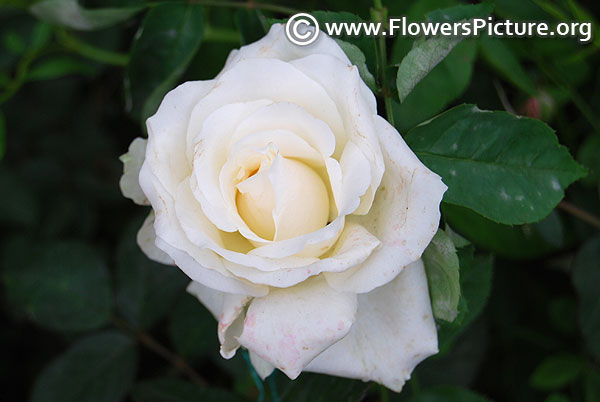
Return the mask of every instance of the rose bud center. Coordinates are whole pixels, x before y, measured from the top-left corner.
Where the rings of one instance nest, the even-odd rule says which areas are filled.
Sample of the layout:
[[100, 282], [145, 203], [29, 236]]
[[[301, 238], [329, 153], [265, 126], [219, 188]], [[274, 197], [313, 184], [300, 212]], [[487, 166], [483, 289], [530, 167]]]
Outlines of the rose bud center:
[[322, 179], [311, 167], [300, 161], [280, 155], [274, 147], [270, 146], [258, 155], [258, 160], [241, 169], [241, 179], [237, 186], [236, 203], [239, 215], [254, 233], [266, 240], [284, 240], [316, 231], [327, 224], [329, 212], [329, 199], [327, 189]]

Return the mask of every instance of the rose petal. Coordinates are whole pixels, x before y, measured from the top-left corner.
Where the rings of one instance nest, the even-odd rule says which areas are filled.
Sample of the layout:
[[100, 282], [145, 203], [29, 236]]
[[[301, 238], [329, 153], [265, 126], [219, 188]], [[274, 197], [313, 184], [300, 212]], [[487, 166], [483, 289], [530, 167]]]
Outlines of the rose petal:
[[301, 138], [322, 154], [324, 159], [332, 155], [335, 149], [336, 138], [334, 134], [326, 123], [316, 118], [298, 105], [287, 102], [277, 102], [259, 109], [241, 122], [237, 127], [235, 131], [234, 137], [238, 139], [255, 132], [275, 130], [286, 130], [292, 132]]
[[156, 114], [147, 120], [148, 136], [145, 164], [149, 165], [150, 169], [169, 194], [174, 195], [178, 184], [191, 173], [191, 160], [186, 159], [186, 133], [192, 109], [197, 102], [207, 94], [214, 84], [214, 80], [209, 81], [192, 81], [182, 84], [168, 93], [161, 103]]
[[[246, 102], [258, 100], [270, 100], [274, 102], [287, 102], [299, 105], [316, 118], [327, 123], [334, 134], [343, 133], [344, 127], [336, 105], [329, 94], [314, 80], [289, 63], [274, 59], [247, 59], [240, 61], [219, 76], [212, 90], [196, 104], [190, 118], [187, 136], [188, 144], [192, 144], [193, 140], [201, 128], [208, 115], [224, 105], [236, 102]], [[189, 160], [193, 155], [193, 147], [189, 146], [187, 150]]]
[[[334, 248], [320, 259], [315, 259], [309, 264], [302, 266], [265, 270], [231, 263], [226, 260], [225, 265], [230, 272], [238, 277], [247, 279], [256, 284], [263, 284], [282, 288], [296, 285], [310, 277], [325, 272], [342, 272], [362, 263], [381, 245], [380, 241], [359, 224], [347, 223]], [[273, 261], [289, 261], [290, 257], [285, 259]]]
[[139, 205], [150, 205], [139, 184], [139, 173], [145, 158], [147, 140], [138, 137], [132, 141], [126, 154], [121, 155], [120, 159], [124, 166], [124, 172], [119, 182], [119, 185], [123, 196], [132, 200]]
[[437, 353], [437, 337], [435, 323], [433, 319], [426, 277], [422, 261], [418, 260], [404, 269], [392, 282], [371, 292], [358, 296], [358, 310], [354, 325], [347, 336], [315, 358], [304, 370], [309, 371], [378, 382], [398, 393], [416, 365], [429, 356]]
[[242, 320], [238, 318], [243, 316], [244, 306], [252, 299], [249, 296], [220, 292], [205, 286], [197, 282], [192, 281], [187, 288], [188, 293], [192, 294], [202, 302], [218, 321], [218, 337], [221, 344], [221, 354], [224, 358], [228, 359], [234, 356], [236, 351], [240, 347], [237, 338], [241, 332]]
[[268, 174], [274, 192], [275, 206], [272, 211], [272, 215], [275, 226], [275, 233], [274, 240], [288, 240], [306, 234], [311, 234], [327, 225], [329, 214], [329, 201], [327, 188], [321, 177], [317, 174], [315, 170], [303, 163], [294, 159], [289, 159], [277, 154], [274, 159]]
[[[286, 130], [269, 130], [255, 132], [244, 136], [231, 146], [227, 160], [223, 166], [219, 176], [222, 204], [227, 208], [229, 215], [234, 217], [230, 220], [236, 224], [241, 234], [258, 246], [270, 243], [270, 240], [264, 239], [253, 232], [244, 220], [240, 216], [236, 206], [236, 197], [240, 181], [240, 166], [249, 171], [253, 170], [267, 151], [272, 149], [280, 155], [299, 160], [314, 168], [316, 173], [321, 173], [320, 176], [328, 181], [326, 171], [324, 167], [325, 162], [321, 154], [297, 134]], [[197, 169], [206, 172], [209, 168], [198, 165]], [[329, 202], [327, 208], [328, 212], [330, 208]], [[237, 133], [232, 140], [236, 140]], [[253, 180], [255, 176], [249, 180]]]
[[[356, 214], [364, 214], [368, 212], [371, 206], [375, 192], [379, 185], [384, 171], [384, 165], [382, 155], [379, 146], [373, 117], [376, 113], [376, 105], [374, 95], [360, 78], [357, 68], [349, 63], [345, 63], [332, 56], [317, 54], [312, 54], [301, 59], [294, 60], [290, 63], [317, 82], [326, 90], [328, 94], [338, 107], [338, 111], [345, 125], [344, 127], [348, 140], [353, 142], [366, 157], [371, 167], [371, 180], [370, 191], [365, 192], [358, 209], [353, 212]], [[336, 149], [346, 144], [338, 141]]]
[[199, 247], [190, 242], [183, 231], [176, 216], [175, 206], [172, 197], [153, 174], [148, 165], [144, 164], [140, 172], [140, 185], [148, 198], [155, 212], [154, 228], [156, 233], [156, 246], [170, 256], [178, 267], [192, 279], [214, 289], [226, 292], [256, 296], [268, 293], [268, 288], [264, 286], [254, 285], [243, 280], [231, 276], [224, 266], [222, 259], [211, 250]]
[[[331, 221], [338, 216], [339, 206], [341, 195], [341, 171], [338, 161], [331, 157], [335, 150], [336, 138], [334, 134], [326, 123], [317, 119], [298, 105], [286, 102], [278, 102], [261, 108], [239, 124], [234, 135], [237, 139], [258, 131], [284, 129], [293, 132], [322, 154], [322, 160], [325, 161], [326, 171], [323, 177], [325, 182], [329, 183], [331, 189], [330, 200], [330, 213], [329, 220]], [[346, 142], [345, 133], [338, 133], [342, 142]]]
[[[235, 204], [225, 200], [221, 191], [220, 180], [220, 172], [228, 157], [232, 143], [231, 137], [237, 126], [243, 119], [260, 108], [271, 103], [267, 100], [258, 100], [258, 101], [229, 104], [219, 108], [205, 118], [201, 127], [193, 139], [191, 146], [193, 150], [193, 172], [191, 180], [192, 190], [196, 198], [201, 204], [205, 214], [219, 229], [230, 232], [236, 231], [241, 226], [245, 226], [243, 220], [238, 216]], [[250, 232], [247, 226], [245, 231]]]
[[355, 211], [361, 202], [361, 196], [363, 196], [372, 183], [371, 166], [364, 154], [352, 141], [347, 142], [340, 160], [340, 166], [342, 174], [342, 188], [340, 192], [339, 203], [340, 215], [345, 216]]
[[174, 265], [174, 260], [156, 246], [156, 235], [154, 227], [154, 212], [152, 211], [146, 218], [143, 223], [137, 234], [137, 243], [146, 256], [152, 260], [167, 265]]
[[258, 256], [274, 259], [282, 259], [287, 257], [308, 258], [313, 259], [321, 255], [328, 250], [337, 240], [344, 226], [344, 217], [338, 217], [332, 222], [317, 231], [285, 240], [275, 241], [256, 248], [250, 251], [249, 255]]
[[395, 129], [381, 117], [376, 116], [375, 120], [386, 165], [385, 173], [371, 210], [367, 216], [350, 216], [348, 220], [361, 224], [383, 243], [382, 247], [372, 253], [370, 257], [362, 264], [344, 272], [325, 274], [327, 280], [332, 287], [341, 291], [354, 291], [358, 293], [365, 293], [392, 280], [404, 267], [419, 258], [437, 230], [440, 217], [439, 205], [446, 187], [439, 176], [425, 167], [408, 147]]
[[284, 34], [284, 24], [273, 24], [270, 29], [267, 35], [258, 41], [231, 52], [228, 58], [224, 69], [226, 70], [241, 60], [252, 58], [273, 58], [288, 61], [304, 57], [311, 54], [324, 54], [333, 56], [345, 63], [349, 63], [349, 59], [337, 43], [323, 32], [321, 32], [318, 38], [309, 46], [298, 46], [289, 41]]
[[254, 298], [247, 311], [242, 334], [239, 338], [240, 344], [281, 370], [292, 379], [296, 378], [307, 364], [325, 349], [345, 336], [351, 328], [356, 310], [356, 295], [351, 293], [341, 293], [329, 288], [326, 282], [320, 278], [312, 278], [292, 288], [272, 290], [266, 297]]
[[256, 353], [250, 351], [249, 354], [251, 362], [255, 370], [259, 376], [263, 381], [273, 372], [275, 368], [273, 365], [259, 357]]

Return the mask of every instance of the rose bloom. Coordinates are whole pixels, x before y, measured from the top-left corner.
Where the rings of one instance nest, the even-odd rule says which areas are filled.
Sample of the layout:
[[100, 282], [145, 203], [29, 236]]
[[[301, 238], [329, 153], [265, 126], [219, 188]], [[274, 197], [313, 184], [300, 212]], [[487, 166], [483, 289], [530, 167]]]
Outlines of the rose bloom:
[[150, 259], [177, 266], [193, 280], [187, 290], [198, 298], [217, 319], [222, 356], [230, 359], [241, 345], [248, 349], [254, 366], [263, 379], [277, 368], [294, 380], [302, 370], [375, 381], [399, 392], [417, 363], [437, 352], [437, 336], [421, 255], [435, 233], [440, 219], [439, 204], [446, 188], [439, 177], [421, 163], [392, 126], [377, 114], [375, 98], [338, 44], [323, 33], [312, 45], [301, 47], [287, 41], [282, 24], [274, 24], [265, 38], [231, 52], [222, 71], [213, 80], [185, 82], [166, 95], [156, 114], [147, 120], [148, 139], [135, 139], [122, 159], [126, 168], [120, 184], [124, 195], [153, 210], [138, 233], [138, 243]]

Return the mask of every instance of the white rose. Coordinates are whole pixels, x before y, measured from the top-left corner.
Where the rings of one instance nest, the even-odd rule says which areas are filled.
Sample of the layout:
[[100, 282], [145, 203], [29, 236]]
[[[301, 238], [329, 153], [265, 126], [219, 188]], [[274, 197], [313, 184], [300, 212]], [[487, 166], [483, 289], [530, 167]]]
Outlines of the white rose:
[[439, 204], [447, 186], [418, 160], [389, 122], [377, 115], [375, 98], [337, 43], [323, 33], [311, 46], [299, 47], [287, 41], [282, 25], [275, 24], [265, 38], [231, 53], [222, 72], [213, 80], [184, 83], [166, 95], [157, 113], [147, 120], [148, 140], [136, 139], [124, 157], [125, 173], [120, 184], [126, 196], [141, 204], [149, 202], [153, 210], [138, 234], [138, 243], [151, 259], [177, 265], [193, 280], [188, 289], [217, 317], [222, 356], [230, 359], [240, 345], [246, 347], [258, 372], [264, 377], [277, 367], [293, 379], [304, 370], [378, 382], [398, 392], [417, 363], [437, 351], [437, 337], [421, 255], [439, 226]]

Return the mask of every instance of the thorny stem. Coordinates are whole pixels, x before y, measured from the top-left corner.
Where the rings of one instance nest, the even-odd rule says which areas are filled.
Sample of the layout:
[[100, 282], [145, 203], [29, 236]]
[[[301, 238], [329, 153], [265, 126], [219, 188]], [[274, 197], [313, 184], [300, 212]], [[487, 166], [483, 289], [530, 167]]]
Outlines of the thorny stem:
[[558, 208], [559, 208], [598, 229], [600, 229], [600, 218], [593, 215], [571, 203], [567, 201], [563, 200], [558, 204]]
[[134, 328], [122, 318], [115, 316], [111, 320], [114, 325], [120, 329], [133, 335], [138, 339], [140, 343], [166, 360], [176, 369], [187, 376], [195, 384], [200, 387], [206, 387], [208, 382], [188, 364], [184, 359], [161, 344], [149, 334], [143, 330], [138, 330]]

